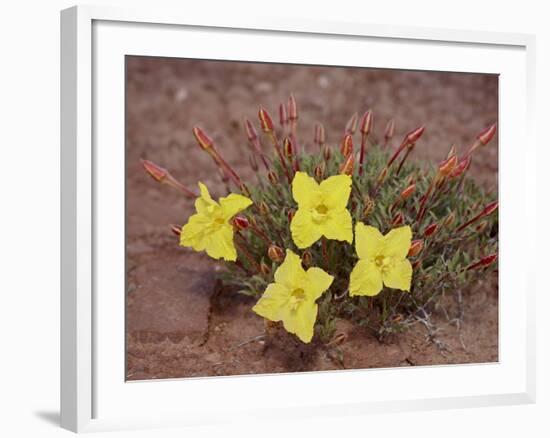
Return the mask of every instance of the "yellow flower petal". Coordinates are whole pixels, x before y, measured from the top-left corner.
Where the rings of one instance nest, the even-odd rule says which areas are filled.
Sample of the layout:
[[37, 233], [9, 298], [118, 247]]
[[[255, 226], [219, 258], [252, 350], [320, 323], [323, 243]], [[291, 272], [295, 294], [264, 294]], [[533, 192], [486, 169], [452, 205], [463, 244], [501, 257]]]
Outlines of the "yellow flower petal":
[[275, 272], [274, 276], [275, 282], [286, 286], [287, 288], [292, 289], [298, 284], [304, 281], [305, 276], [305, 272], [302, 266], [301, 260], [299, 256], [290, 250], [287, 249], [285, 259]]
[[201, 251], [205, 249], [204, 242], [204, 237], [210, 227], [211, 221], [209, 217], [201, 214], [195, 214], [190, 217], [187, 224], [183, 225], [180, 235], [180, 246], [191, 247], [197, 251]]
[[378, 294], [383, 288], [382, 277], [380, 270], [376, 267], [375, 263], [369, 260], [359, 260], [353, 269], [350, 275], [350, 283], [349, 290], [350, 296], [354, 296], [358, 295], [363, 296], [373, 296]]
[[215, 231], [206, 236], [204, 240], [204, 248], [209, 256], [215, 259], [219, 259], [222, 258], [228, 261], [235, 261], [237, 258], [237, 254], [233, 239], [233, 229], [231, 225], [227, 224], [221, 226]]
[[306, 273], [307, 279], [307, 289], [305, 289], [308, 295], [308, 298], [314, 301], [317, 299], [329, 288], [333, 281], [334, 277], [326, 272], [322, 269], [315, 267], [313, 267], [308, 269]]
[[395, 262], [395, 264], [387, 269], [383, 274], [383, 281], [385, 285], [390, 288], [399, 289], [405, 291], [410, 291], [412, 276], [412, 272], [413, 272], [411, 263], [407, 259], [403, 259]]
[[198, 213], [207, 214], [212, 213], [215, 207], [219, 207], [218, 203], [213, 200], [210, 195], [207, 187], [203, 183], [199, 182], [198, 185], [199, 185], [200, 195], [195, 202], [195, 207]]
[[231, 219], [234, 216], [241, 211], [245, 209], [253, 203], [250, 199], [244, 196], [237, 194], [230, 193], [227, 197], [223, 197], [219, 199], [223, 214], [223, 217], [227, 220]]
[[285, 308], [289, 298], [290, 294], [289, 290], [281, 284], [275, 283], [270, 283], [261, 298], [252, 309], [257, 314], [269, 320], [276, 322], [282, 320], [284, 315], [288, 313]]
[[350, 243], [353, 241], [352, 217], [348, 210], [344, 209], [336, 212], [332, 212], [328, 215], [326, 221], [321, 225], [322, 234], [328, 239], [342, 241], [346, 241]]
[[348, 175], [335, 175], [337, 176], [332, 176], [321, 182], [320, 187], [324, 204], [330, 209], [336, 209], [338, 210], [346, 208], [349, 198], [351, 190], [352, 178]]
[[383, 255], [402, 259], [406, 257], [410, 248], [412, 237], [412, 231], [410, 226], [404, 226], [393, 229], [384, 236], [385, 243], [383, 251]]
[[312, 301], [307, 300], [300, 304], [298, 308], [294, 311], [291, 311], [286, 314], [283, 319], [283, 326], [288, 332], [293, 333], [304, 343], [308, 343], [312, 340], [314, 332], [314, 327], [318, 311], [318, 306]]
[[311, 208], [318, 200], [321, 194], [319, 186], [315, 180], [304, 172], [296, 172], [296, 173], [292, 182], [292, 192], [294, 200], [297, 202], [300, 208]]
[[385, 243], [384, 237], [377, 228], [358, 222], [355, 228], [355, 243], [357, 255], [361, 259], [369, 260], [372, 259], [381, 253], [384, 247]]
[[309, 210], [300, 208], [294, 216], [291, 222], [290, 227], [293, 240], [299, 249], [307, 248], [317, 241], [322, 235], [322, 229], [315, 223]]

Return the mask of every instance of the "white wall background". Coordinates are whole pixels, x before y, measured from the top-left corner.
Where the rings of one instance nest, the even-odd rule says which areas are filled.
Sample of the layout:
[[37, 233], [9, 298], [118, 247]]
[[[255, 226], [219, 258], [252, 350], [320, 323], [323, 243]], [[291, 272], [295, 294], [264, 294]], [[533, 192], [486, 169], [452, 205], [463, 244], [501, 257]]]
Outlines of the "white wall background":
[[[0, 436], [13, 437], [69, 436], [69, 432], [58, 429], [59, 303], [59, 10], [74, 5], [70, 0], [28, 1], [4, 3], [0, 17], [0, 380]], [[366, 417], [287, 422], [265, 426], [254, 424], [217, 428], [112, 433], [105, 436], [213, 436], [289, 436], [405, 436], [410, 437], [549, 436], [550, 388], [550, 344], [546, 335], [550, 332], [550, 290], [544, 279], [548, 267], [550, 240], [544, 226], [548, 219], [548, 170], [550, 163], [548, 135], [550, 64], [550, 28], [544, 2], [533, 0], [514, 2], [467, 0], [452, 2], [422, 0], [362, 1], [342, 0], [331, 2], [285, 0], [263, 1], [240, 0], [191, 2], [160, 0], [153, 1], [94, 1], [99, 4], [189, 8], [220, 9], [229, 17], [243, 13], [263, 15], [292, 16], [303, 18], [365, 22], [532, 33], [537, 34], [537, 120], [539, 152], [533, 163], [539, 177], [538, 200], [539, 229], [538, 254], [525, 254], [536, 265], [540, 274], [538, 280], [538, 401], [536, 405], [387, 415], [374, 415]]]

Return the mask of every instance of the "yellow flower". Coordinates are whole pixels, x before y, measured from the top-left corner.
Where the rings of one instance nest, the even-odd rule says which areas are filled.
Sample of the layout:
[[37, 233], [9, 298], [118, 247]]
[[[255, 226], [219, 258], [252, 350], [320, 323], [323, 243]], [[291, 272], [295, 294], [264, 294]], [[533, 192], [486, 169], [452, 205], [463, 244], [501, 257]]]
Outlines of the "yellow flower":
[[313, 267], [305, 271], [302, 266], [300, 257], [291, 251], [287, 249], [285, 260], [276, 271], [274, 275], [275, 279], [274, 283], [269, 284], [263, 295], [252, 310], [259, 315], [274, 322], [282, 321], [285, 330], [296, 335], [303, 343], [309, 343], [313, 336], [315, 322], [317, 317], [318, 307], [315, 301], [332, 285], [333, 277], [320, 268]]
[[362, 223], [357, 223], [355, 231], [356, 251], [360, 259], [353, 269], [350, 276], [350, 295], [365, 295], [372, 296], [376, 295], [382, 290], [383, 286], [408, 291], [410, 290], [412, 275], [412, 265], [406, 258], [411, 244], [412, 232], [408, 225], [393, 229], [384, 236], [375, 227], [367, 226]]
[[191, 247], [197, 251], [205, 250], [208, 255], [216, 260], [222, 258], [228, 261], [236, 261], [237, 255], [233, 241], [233, 227], [230, 221], [232, 217], [252, 204], [251, 200], [244, 196], [235, 194], [220, 198], [218, 203], [211, 198], [206, 186], [199, 181], [200, 195], [195, 202], [196, 213], [190, 217], [186, 225], [182, 228], [180, 236], [180, 246]]
[[290, 226], [293, 239], [298, 248], [306, 248], [310, 246], [323, 236], [328, 239], [351, 242], [353, 241], [352, 220], [351, 215], [346, 208], [351, 190], [351, 177], [347, 175], [332, 176], [318, 184], [314, 179], [303, 172], [297, 172], [292, 183], [292, 192], [294, 200], [298, 203], [298, 210], [294, 216]]

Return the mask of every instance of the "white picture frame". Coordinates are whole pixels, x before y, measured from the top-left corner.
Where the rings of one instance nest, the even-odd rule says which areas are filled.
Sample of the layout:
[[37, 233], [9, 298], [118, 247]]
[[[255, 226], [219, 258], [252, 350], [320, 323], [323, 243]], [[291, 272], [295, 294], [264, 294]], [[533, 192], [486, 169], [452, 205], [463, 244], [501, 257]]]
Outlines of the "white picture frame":
[[[261, 419], [275, 416], [302, 417], [445, 408], [530, 403], [535, 401], [534, 277], [521, 253], [533, 253], [535, 225], [535, 206], [535, 173], [527, 168], [526, 156], [535, 151], [532, 125], [534, 118], [534, 39], [533, 35], [496, 33], [335, 22], [315, 22], [248, 16], [228, 21], [221, 15], [197, 16], [185, 11], [135, 10], [80, 5], [61, 12], [61, 236], [61, 426], [75, 432], [217, 423], [249, 418]], [[123, 58], [127, 54], [329, 64], [496, 73], [501, 74], [499, 130], [500, 156], [500, 306], [499, 363], [280, 375], [189, 379], [125, 383], [123, 370], [124, 346], [124, 287], [120, 276], [124, 261], [124, 211], [117, 207], [124, 192], [124, 115]], [[350, 63], [347, 50], [369, 47], [371, 58], [366, 64]], [[520, 139], [524, 153], [511, 157], [507, 150]], [[390, 45], [403, 56], [391, 59], [383, 51]], [[193, 37], [194, 47], [183, 49], [179, 43]], [[292, 387], [297, 394], [290, 403], [285, 396]], [[268, 396], [259, 407], [256, 398], [268, 392]], [[279, 54], [274, 42], [287, 48]], [[274, 47], [267, 56], [264, 47]], [[100, 153], [108, 147], [110, 154]]]

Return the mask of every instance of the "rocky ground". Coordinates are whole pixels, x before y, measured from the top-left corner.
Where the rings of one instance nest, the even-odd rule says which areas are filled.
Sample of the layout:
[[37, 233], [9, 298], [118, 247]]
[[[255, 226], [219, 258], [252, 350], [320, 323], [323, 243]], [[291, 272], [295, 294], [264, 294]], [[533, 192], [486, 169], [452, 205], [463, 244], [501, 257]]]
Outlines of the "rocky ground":
[[[193, 204], [168, 187], [158, 185], [141, 170], [139, 158], [148, 158], [167, 168], [185, 184], [192, 186], [199, 180], [213, 188], [214, 196], [222, 192], [222, 186], [208, 156], [198, 149], [191, 134], [192, 126], [199, 124], [216, 140], [228, 161], [243, 175], [250, 174], [246, 153], [246, 140], [241, 126], [243, 117], [255, 119], [258, 105], [263, 105], [275, 115], [278, 103], [285, 100], [291, 91], [296, 95], [300, 112], [298, 136], [311, 144], [314, 121], [324, 122], [329, 141], [338, 141], [346, 121], [353, 112], [373, 108], [375, 115], [374, 139], [382, 137], [385, 124], [391, 116], [396, 122], [396, 143], [408, 131], [423, 123], [427, 130], [414, 151], [414, 158], [420, 160], [442, 160], [453, 143], [461, 152], [470, 145], [478, 132], [498, 118], [498, 77], [488, 75], [272, 65], [266, 64], [212, 62], [130, 57], [127, 64], [127, 251], [128, 269], [127, 292], [127, 378], [134, 380], [141, 379], [379, 367], [498, 361], [498, 290], [496, 278], [492, 278], [464, 293], [465, 317], [460, 331], [437, 314], [441, 328], [434, 343], [427, 335], [425, 327], [417, 326], [409, 332], [381, 342], [365, 331], [341, 322], [337, 330], [347, 335], [347, 341], [337, 347], [304, 348], [293, 344], [265, 344], [264, 322], [250, 310], [253, 304], [249, 298], [222, 290], [216, 285], [215, 272], [221, 267], [203, 255], [178, 246], [176, 237], [170, 233], [168, 223], [184, 223], [193, 210]], [[498, 144], [498, 139], [477, 153], [471, 171], [480, 184], [495, 192], [498, 188]]]

